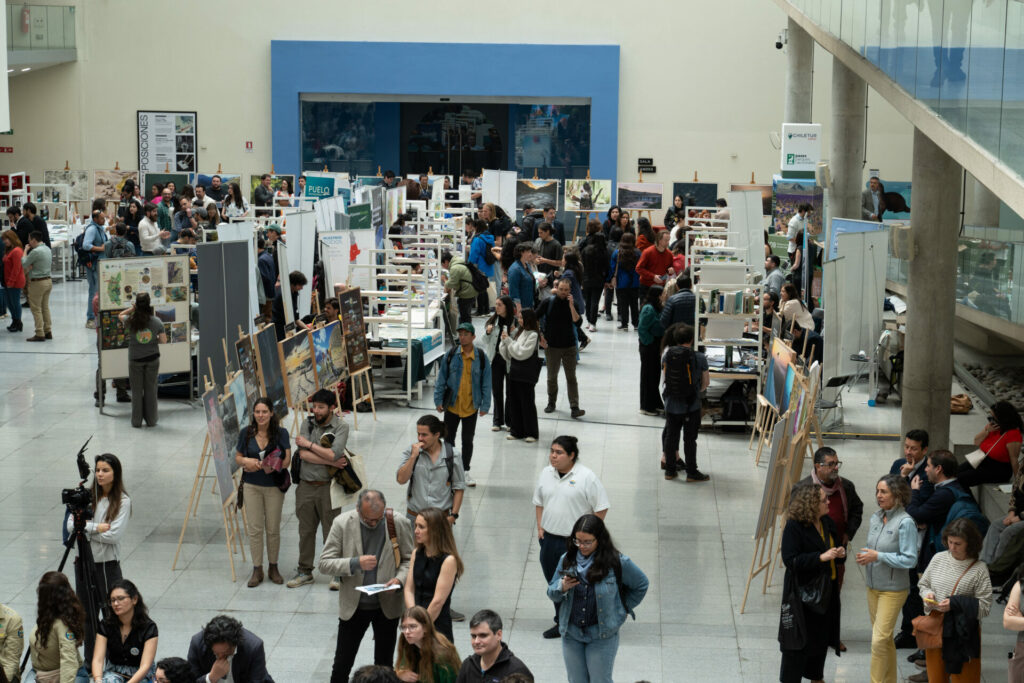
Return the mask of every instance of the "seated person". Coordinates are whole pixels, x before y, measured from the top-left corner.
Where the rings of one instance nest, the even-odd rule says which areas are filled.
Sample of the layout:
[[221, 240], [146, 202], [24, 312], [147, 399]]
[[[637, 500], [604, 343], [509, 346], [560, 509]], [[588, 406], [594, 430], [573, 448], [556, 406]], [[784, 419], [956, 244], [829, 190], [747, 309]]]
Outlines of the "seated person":
[[114, 683], [118, 681], [137, 681], [141, 683], [153, 683], [155, 674], [154, 662], [158, 643], [158, 630], [156, 624], [149, 618], [147, 608], [137, 588], [131, 581], [120, 579], [112, 584], [109, 593], [109, 610], [106, 618], [99, 623], [91, 665], [93, 680]]
[[794, 322], [792, 325], [792, 346], [794, 350], [801, 354], [805, 362], [809, 366], [815, 362], [821, 363], [823, 355], [823, 338], [811, 329], [805, 329], [798, 323]]
[[229, 679], [238, 683], [245, 681], [249, 683], [274, 683], [267, 670], [263, 640], [243, 627], [240, 621], [225, 615], [217, 615], [191, 638], [188, 653], [188, 660], [193, 679], [213, 683]]

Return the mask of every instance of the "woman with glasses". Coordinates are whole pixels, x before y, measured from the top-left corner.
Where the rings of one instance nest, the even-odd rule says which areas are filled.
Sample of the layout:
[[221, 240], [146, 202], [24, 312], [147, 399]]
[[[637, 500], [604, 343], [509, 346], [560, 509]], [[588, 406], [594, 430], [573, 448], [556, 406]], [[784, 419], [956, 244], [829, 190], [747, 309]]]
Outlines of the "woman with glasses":
[[132, 582], [123, 579], [114, 583], [109, 594], [110, 613], [99, 625], [92, 661], [92, 676], [94, 683], [153, 683], [155, 679], [155, 657], [158, 640], [158, 630], [156, 624], [149, 618], [147, 609], [137, 588]]
[[449, 638], [436, 631], [427, 610], [419, 606], [414, 606], [407, 609], [402, 617], [400, 629], [401, 634], [398, 641], [395, 671], [400, 680], [411, 683], [455, 683], [461, 663], [457, 650]]
[[451, 596], [455, 583], [463, 574], [463, 564], [458, 552], [450, 525], [444, 512], [436, 508], [428, 508], [417, 513], [413, 534], [416, 545], [409, 562], [413, 581], [406, 581], [404, 588], [405, 604], [407, 608], [422, 607], [427, 611], [435, 628], [450, 641], [453, 640], [452, 617], [450, 612]]
[[570, 541], [558, 564], [558, 575], [550, 582], [547, 593], [558, 607], [558, 626], [562, 639], [563, 656], [569, 683], [611, 683], [619, 639], [618, 633], [627, 616], [635, 617], [634, 610], [643, 600], [649, 585], [647, 577], [628, 557], [617, 550], [602, 519], [594, 514], [580, 516], [573, 527]]

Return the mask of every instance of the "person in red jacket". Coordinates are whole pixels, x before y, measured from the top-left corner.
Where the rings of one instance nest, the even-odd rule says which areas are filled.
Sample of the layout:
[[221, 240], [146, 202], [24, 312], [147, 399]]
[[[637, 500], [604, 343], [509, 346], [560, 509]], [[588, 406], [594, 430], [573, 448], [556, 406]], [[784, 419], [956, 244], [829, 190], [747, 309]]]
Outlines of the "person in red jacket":
[[4, 253], [3, 259], [3, 292], [6, 297], [6, 305], [10, 312], [12, 319], [12, 324], [7, 328], [9, 332], [18, 332], [23, 331], [21, 297], [21, 292], [26, 283], [25, 275], [22, 264], [23, 246], [18, 234], [12, 228], [2, 232], [2, 245], [0, 251]]
[[666, 229], [657, 234], [654, 245], [644, 249], [636, 266], [636, 270], [639, 276], [640, 284], [640, 298], [644, 298], [648, 289], [654, 285], [662, 286], [675, 272], [673, 265], [673, 255], [668, 249], [669, 233]]

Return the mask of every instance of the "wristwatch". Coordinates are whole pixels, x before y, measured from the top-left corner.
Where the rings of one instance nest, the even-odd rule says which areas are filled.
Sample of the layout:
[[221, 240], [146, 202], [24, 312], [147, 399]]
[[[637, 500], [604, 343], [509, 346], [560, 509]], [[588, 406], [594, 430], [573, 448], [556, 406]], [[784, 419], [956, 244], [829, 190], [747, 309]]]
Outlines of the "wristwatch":
[[448, 515], [450, 516], [454, 519], [456, 519], [456, 521], [459, 517], [459, 514], [455, 512], [452, 512]]

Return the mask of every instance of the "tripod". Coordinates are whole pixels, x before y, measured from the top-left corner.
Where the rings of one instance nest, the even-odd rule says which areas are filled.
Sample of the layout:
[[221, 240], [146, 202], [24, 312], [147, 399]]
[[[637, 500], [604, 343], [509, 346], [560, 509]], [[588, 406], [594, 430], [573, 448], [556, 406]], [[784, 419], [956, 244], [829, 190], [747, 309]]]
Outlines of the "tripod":
[[[74, 527], [65, 544], [66, 548], [58, 568], [62, 573], [73, 546], [77, 551], [77, 557], [74, 563], [76, 591], [86, 613], [85, 628], [85, 653], [87, 662], [91, 662], [94, 643], [100, 617], [100, 609], [106, 605], [106, 600], [101, 600], [102, 592], [90, 544], [85, 534], [86, 510], [72, 509]], [[104, 587], [109, 590], [105, 580]]]

